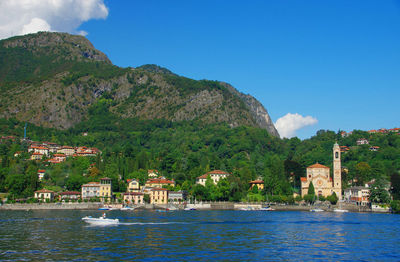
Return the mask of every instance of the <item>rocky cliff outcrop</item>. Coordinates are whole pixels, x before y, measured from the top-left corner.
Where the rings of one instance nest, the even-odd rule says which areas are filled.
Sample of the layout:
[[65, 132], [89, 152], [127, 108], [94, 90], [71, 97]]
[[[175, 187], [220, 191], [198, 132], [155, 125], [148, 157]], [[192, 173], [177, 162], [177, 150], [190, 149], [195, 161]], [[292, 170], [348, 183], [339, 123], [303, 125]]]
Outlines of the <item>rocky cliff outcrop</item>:
[[233, 127], [242, 125], [259, 127], [267, 130], [271, 135], [279, 136], [265, 108], [252, 95], [244, 95], [228, 84], [215, 81], [203, 80], [199, 81], [179, 76], [164, 68], [154, 65], [146, 65], [136, 68], [121, 68], [114, 66], [104, 54], [96, 49], [86, 38], [62, 33], [47, 33], [41, 33], [7, 39], [0, 41], [0, 85], [1, 89], [0, 102], [0, 117], [15, 117], [20, 120], [48, 127], [64, 129], [72, 127], [88, 117], [89, 109], [101, 99], [108, 101], [110, 112], [124, 118], [135, 117], [143, 119], [165, 119], [173, 121], [201, 121], [207, 123], [224, 122]]

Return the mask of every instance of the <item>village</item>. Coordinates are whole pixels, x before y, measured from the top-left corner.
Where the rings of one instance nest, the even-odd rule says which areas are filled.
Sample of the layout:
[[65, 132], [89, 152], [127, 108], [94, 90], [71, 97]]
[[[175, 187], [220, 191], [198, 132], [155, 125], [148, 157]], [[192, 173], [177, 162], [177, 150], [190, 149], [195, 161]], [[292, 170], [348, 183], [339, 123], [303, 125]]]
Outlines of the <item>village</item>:
[[[35, 191], [33, 198], [40, 202], [84, 203], [91, 202], [99, 202], [106, 206], [113, 204], [120, 206], [143, 206], [147, 204], [158, 206], [175, 205], [182, 208], [189, 204], [197, 203], [197, 208], [201, 207], [201, 201], [197, 201], [184, 190], [175, 190], [176, 182], [159, 174], [158, 170], [148, 170], [146, 183], [142, 184], [136, 179], [128, 179], [124, 182], [127, 184], [126, 192], [112, 192], [112, 179], [104, 177], [97, 181], [93, 181], [82, 185], [80, 191], [72, 191], [56, 192], [45, 188]], [[334, 193], [338, 198], [339, 202], [349, 206], [359, 207], [359, 210], [380, 209], [372, 204], [369, 198], [371, 189], [375, 181], [370, 181], [363, 186], [347, 186], [343, 191], [341, 183], [341, 173], [347, 171], [345, 167], [341, 167], [341, 159], [340, 155], [349, 151], [350, 147], [335, 144], [333, 148], [334, 167], [332, 180], [329, 167], [316, 163], [306, 168], [307, 177], [301, 177], [301, 192], [293, 194], [297, 204], [305, 205], [304, 198], [309, 193], [310, 183], [313, 185], [316, 198], [325, 199]], [[41, 142], [29, 141], [28, 151], [30, 160], [43, 162], [47, 165], [55, 165], [63, 162], [70, 157], [94, 157], [102, 153], [97, 148], [82, 146], [74, 147], [48, 142]], [[227, 179], [230, 173], [220, 170], [213, 170], [196, 178], [196, 184], [206, 186], [207, 179], [211, 179], [212, 183], [216, 186], [221, 179]], [[249, 181], [250, 192], [254, 187], [261, 192], [264, 188], [264, 182], [260, 176], [257, 180]], [[39, 181], [42, 181], [46, 173], [46, 169], [39, 169], [37, 173]], [[357, 145], [368, 145], [369, 141], [365, 137], [357, 140]], [[2, 137], [2, 141], [16, 139], [13, 137]], [[370, 151], [380, 150], [378, 146], [371, 146]], [[18, 157], [25, 152], [16, 152], [14, 157]], [[313, 203], [323, 203], [317, 199]]]

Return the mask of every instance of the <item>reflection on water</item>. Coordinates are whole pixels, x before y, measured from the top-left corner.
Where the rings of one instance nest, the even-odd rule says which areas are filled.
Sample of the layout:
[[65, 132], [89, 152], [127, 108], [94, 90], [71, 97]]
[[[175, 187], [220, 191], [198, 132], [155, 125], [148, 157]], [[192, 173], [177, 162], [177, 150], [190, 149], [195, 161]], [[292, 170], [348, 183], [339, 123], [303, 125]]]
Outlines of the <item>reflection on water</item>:
[[318, 260], [329, 261], [347, 260], [382, 261], [400, 261], [400, 216], [394, 215], [372, 214], [292, 212], [228, 211], [181, 211], [166, 213], [143, 211], [110, 211], [107, 217], [120, 219], [121, 224], [116, 226], [90, 226], [81, 221], [82, 217], [89, 215], [96, 217], [101, 214], [96, 211], [0, 211], [0, 260], [19, 261], [23, 260], [32, 261], [43, 260], [66, 261], [74, 260], [85, 261], [156, 260], [154, 261], [211, 260], [244, 261], [264, 260], [278, 261]]

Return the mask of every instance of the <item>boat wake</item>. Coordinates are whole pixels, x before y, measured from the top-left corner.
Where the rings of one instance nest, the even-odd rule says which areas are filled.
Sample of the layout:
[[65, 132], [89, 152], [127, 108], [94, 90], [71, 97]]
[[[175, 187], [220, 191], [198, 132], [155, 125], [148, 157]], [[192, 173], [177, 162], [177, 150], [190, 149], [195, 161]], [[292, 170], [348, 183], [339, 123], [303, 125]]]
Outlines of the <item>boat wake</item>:
[[190, 222], [121, 222], [117, 225], [162, 225], [179, 224], [193, 224]]

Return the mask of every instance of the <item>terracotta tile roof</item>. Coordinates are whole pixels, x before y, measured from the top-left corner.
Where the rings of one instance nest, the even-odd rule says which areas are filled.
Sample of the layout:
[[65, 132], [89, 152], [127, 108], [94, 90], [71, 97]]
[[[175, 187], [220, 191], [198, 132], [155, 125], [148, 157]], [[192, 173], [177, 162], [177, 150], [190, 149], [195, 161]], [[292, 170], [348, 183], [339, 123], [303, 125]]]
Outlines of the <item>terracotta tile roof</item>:
[[40, 189], [42, 190], [35, 191], [35, 193], [53, 193], [55, 192], [50, 190], [44, 189]]
[[38, 173], [45, 173], [45, 170], [38, 170]]
[[329, 167], [322, 165], [318, 163], [314, 164], [306, 168], [329, 168]]
[[207, 179], [208, 175], [209, 174], [205, 174], [203, 175], [196, 178], [198, 179]]
[[158, 173], [158, 170], [148, 170], [149, 175], [151, 173]]
[[224, 171], [220, 170], [216, 170], [208, 172], [207, 173], [201, 176], [197, 177], [197, 179], [207, 179], [208, 175], [230, 175], [230, 174]]
[[150, 190], [155, 191], [168, 191], [168, 189], [164, 188], [153, 188]]
[[211, 174], [224, 175], [228, 175], [230, 174], [226, 172], [221, 170], [213, 170], [215, 171], [211, 171], [206, 174]]
[[253, 184], [264, 184], [264, 181], [260, 180], [253, 180], [255, 181], [251, 181], [248, 183]]
[[126, 193], [122, 194], [124, 195], [144, 195], [144, 193], [138, 192], [128, 192]]
[[67, 192], [62, 192], [58, 194], [60, 195], [80, 195], [81, 193], [77, 191], [65, 191]]
[[89, 183], [82, 185], [82, 187], [95, 186], [100, 186], [100, 182], [89, 182]]
[[36, 153], [38, 152], [31, 154], [33, 155], [44, 155], [41, 153]]
[[174, 184], [174, 181], [169, 180], [165, 179], [151, 179], [147, 181], [146, 184]]

